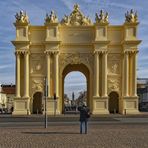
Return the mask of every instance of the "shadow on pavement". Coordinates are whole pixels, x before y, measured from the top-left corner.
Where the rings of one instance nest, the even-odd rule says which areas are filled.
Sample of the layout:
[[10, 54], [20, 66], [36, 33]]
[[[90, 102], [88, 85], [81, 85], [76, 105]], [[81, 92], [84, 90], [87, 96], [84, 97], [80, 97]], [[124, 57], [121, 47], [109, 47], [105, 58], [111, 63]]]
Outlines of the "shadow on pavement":
[[21, 132], [24, 134], [29, 134], [38, 135], [51, 134], [81, 134], [77, 132], [78, 133], [74, 132]]

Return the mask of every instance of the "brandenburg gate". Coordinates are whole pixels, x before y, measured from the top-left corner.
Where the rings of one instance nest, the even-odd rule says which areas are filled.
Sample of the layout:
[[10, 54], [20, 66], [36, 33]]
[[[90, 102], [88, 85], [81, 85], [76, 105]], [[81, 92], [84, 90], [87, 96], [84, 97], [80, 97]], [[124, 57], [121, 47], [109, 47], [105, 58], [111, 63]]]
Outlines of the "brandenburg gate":
[[137, 83], [137, 74], [136, 76], [138, 46], [141, 41], [137, 39], [138, 18], [137, 13], [132, 10], [126, 12], [125, 17], [125, 22], [121, 25], [110, 25], [108, 18], [109, 16], [107, 12], [99, 11], [101, 12], [95, 14], [95, 21], [93, 24], [90, 18], [85, 16], [80, 10], [79, 5], [75, 3], [73, 10], [70, 15], [65, 15], [61, 21], [59, 21], [57, 16], [53, 10], [50, 14], [46, 14], [44, 26], [32, 26], [29, 21], [27, 14], [21, 11], [15, 15], [16, 21], [14, 24], [16, 28], [16, 39], [12, 42], [15, 47], [16, 65], [16, 96], [14, 99], [14, 108], [13, 115], [29, 115], [37, 112], [41, 113], [44, 106], [45, 78], [46, 76], [48, 85], [47, 108], [47, 114], [52, 115], [54, 111], [54, 94], [55, 92], [57, 97], [56, 102], [57, 103], [56, 110], [56, 114], [62, 114], [64, 109], [64, 79], [69, 72], [78, 71], [85, 75], [87, 82], [87, 104], [93, 114], [108, 114], [114, 112], [122, 114], [135, 114], [139, 113], [138, 108]]

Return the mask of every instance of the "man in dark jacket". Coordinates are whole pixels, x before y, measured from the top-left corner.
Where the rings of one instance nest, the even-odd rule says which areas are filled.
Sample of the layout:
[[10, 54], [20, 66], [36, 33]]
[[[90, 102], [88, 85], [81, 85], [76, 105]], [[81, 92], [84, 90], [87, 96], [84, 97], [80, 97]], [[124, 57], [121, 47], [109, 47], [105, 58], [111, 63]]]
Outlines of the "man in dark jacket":
[[78, 109], [80, 112], [80, 134], [84, 133], [83, 132], [83, 129], [85, 125], [85, 134], [87, 134], [87, 123], [89, 116], [89, 110], [90, 112], [89, 108], [84, 105], [80, 107], [78, 107]]

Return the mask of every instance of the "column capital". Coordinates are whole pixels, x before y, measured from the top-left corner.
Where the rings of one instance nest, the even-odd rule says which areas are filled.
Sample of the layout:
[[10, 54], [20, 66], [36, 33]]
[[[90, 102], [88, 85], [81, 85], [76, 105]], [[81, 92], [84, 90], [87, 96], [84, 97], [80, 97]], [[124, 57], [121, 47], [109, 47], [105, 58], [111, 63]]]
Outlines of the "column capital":
[[101, 51], [100, 50], [96, 50], [95, 49], [94, 54], [101, 54]]
[[127, 54], [136, 54], [140, 51], [136, 50], [126, 50], [122, 53]]
[[129, 51], [124, 51], [123, 54], [125, 55], [127, 55], [131, 52]]
[[95, 49], [94, 54], [108, 54], [108, 51], [106, 50], [96, 50]]
[[132, 51], [132, 54], [136, 55], [136, 53], [137, 55], [139, 51], [138, 50], [134, 51], [136, 50]]
[[16, 50], [15, 53], [15, 55], [23, 55], [24, 54], [24, 50]]
[[60, 53], [57, 49], [56, 51], [52, 51], [53, 56], [54, 55], [58, 55]]
[[15, 51], [15, 55], [20, 55], [21, 53], [21, 51]]
[[30, 54], [30, 51], [26, 50], [24, 51], [24, 55], [26, 55]]
[[47, 55], [51, 55], [52, 53], [52, 51], [50, 50], [46, 50], [43, 52]]
[[108, 51], [106, 50], [102, 50], [102, 54], [108, 54]]
[[45, 50], [44, 53], [48, 55], [51, 55], [54, 54], [52, 55], [57, 54], [59, 53], [59, 50]]

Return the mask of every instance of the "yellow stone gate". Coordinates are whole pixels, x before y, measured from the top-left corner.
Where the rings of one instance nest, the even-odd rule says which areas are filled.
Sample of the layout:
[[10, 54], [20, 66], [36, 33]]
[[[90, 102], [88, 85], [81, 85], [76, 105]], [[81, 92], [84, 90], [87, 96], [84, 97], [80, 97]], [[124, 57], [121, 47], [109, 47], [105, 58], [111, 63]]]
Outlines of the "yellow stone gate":
[[61, 115], [63, 111], [64, 83], [64, 79], [67, 74], [72, 71], [80, 71], [86, 76], [87, 82], [87, 102], [93, 114], [108, 114], [114, 112], [133, 114], [138, 113], [138, 103], [136, 75], [137, 61], [136, 57], [138, 52], [138, 45], [141, 41], [137, 39], [137, 31], [138, 21], [137, 14], [132, 10], [125, 14], [125, 21], [123, 25], [109, 25], [108, 16], [108, 12], [104, 13], [101, 9], [100, 14], [96, 13], [95, 19], [95, 23], [91, 23], [93, 22], [81, 12], [79, 6], [76, 4], [70, 15], [65, 15], [63, 19], [59, 22], [57, 16], [54, 11], [46, 15], [44, 26], [32, 26], [29, 22], [27, 14], [22, 11], [16, 14], [16, 21], [14, 24], [16, 28], [16, 39], [12, 42], [15, 47], [16, 63], [16, 96], [14, 100], [14, 115], [24, 115], [38, 112], [42, 112], [43, 103], [44, 85], [44, 78], [47, 77], [48, 90], [47, 105], [47, 110], [48, 114], [54, 114], [54, 101], [53, 96], [55, 92], [57, 96], [57, 106], [56, 113]]

